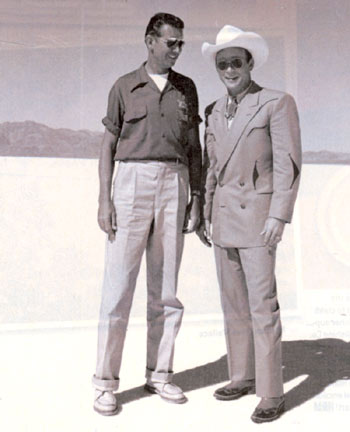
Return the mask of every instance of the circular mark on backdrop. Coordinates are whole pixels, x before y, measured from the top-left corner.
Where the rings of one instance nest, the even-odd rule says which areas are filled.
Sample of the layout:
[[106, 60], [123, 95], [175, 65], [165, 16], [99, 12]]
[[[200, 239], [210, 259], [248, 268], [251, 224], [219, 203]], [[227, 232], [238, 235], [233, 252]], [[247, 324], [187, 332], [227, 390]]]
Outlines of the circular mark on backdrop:
[[338, 169], [323, 188], [317, 208], [317, 224], [321, 238], [326, 248], [333, 257], [347, 266], [350, 266], [350, 166], [345, 166]]

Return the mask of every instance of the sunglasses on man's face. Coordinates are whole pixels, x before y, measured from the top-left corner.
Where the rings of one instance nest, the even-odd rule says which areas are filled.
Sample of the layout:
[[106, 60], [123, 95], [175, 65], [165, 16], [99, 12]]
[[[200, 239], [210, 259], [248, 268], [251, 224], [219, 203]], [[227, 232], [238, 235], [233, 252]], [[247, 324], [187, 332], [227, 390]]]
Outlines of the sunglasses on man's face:
[[223, 60], [218, 61], [216, 64], [217, 68], [222, 71], [226, 70], [230, 67], [233, 69], [239, 69], [243, 66], [244, 62], [241, 58], [235, 58], [229, 61]]
[[185, 42], [185, 41], [181, 39], [173, 38], [166, 39], [160, 38], [166, 45], [168, 48], [173, 49], [179, 47], [180, 49], [184, 46]]

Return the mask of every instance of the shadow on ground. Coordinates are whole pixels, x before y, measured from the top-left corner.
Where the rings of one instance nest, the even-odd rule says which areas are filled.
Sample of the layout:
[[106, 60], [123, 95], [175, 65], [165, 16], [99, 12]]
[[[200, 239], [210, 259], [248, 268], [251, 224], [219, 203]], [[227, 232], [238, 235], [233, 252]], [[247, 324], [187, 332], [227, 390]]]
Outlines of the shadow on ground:
[[[319, 394], [328, 386], [339, 380], [350, 380], [350, 344], [339, 339], [328, 339], [288, 341], [282, 343], [283, 349], [284, 381], [285, 383], [303, 375], [308, 375], [303, 381], [286, 393], [286, 412], [304, 403]], [[186, 392], [196, 390], [227, 381], [227, 360], [226, 355], [215, 361], [175, 374], [173, 381]], [[122, 405], [151, 395], [140, 386], [120, 393], [117, 398]]]

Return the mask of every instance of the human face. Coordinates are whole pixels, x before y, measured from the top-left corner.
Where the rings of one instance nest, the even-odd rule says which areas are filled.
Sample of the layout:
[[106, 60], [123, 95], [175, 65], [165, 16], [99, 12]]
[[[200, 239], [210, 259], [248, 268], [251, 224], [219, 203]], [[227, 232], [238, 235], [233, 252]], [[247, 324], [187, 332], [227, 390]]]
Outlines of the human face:
[[171, 42], [175, 40], [179, 41], [183, 40], [183, 31], [167, 24], [161, 26], [159, 33], [159, 36], [146, 36], [146, 42], [148, 49], [148, 60], [147, 62], [148, 66], [153, 73], [166, 73], [170, 68], [174, 66], [182, 50], [182, 44], [180, 42], [176, 43], [169, 47], [168, 45], [172, 45]]
[[[240, 48], [230, 47], [231, 48], [226, 48], [218, 52], [216, 56], [216, 67], [219, 77], [226, 87], [228, 92], [232, 96], [236, 96], [245, 90], [248, 86], [251, 80], [251, 75], [250, 73], [253, 67], [253, 60], [247, 61], [246, 53], [244, 49]], [[222, 70], [217, 66], [226, 62], [227, 66]]]

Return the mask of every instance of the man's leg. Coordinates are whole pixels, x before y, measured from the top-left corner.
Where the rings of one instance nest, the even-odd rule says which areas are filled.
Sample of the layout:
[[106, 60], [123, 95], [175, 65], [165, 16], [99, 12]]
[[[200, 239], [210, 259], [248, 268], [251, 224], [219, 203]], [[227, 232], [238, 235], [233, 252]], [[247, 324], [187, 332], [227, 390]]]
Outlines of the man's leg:
[[274, 271], [275, 269], [276, 247], [267, 247], [263, 247], [240, 249], [240, 254], [248, 288], [249, 302], [253, 325], [256, 369], [256, 394], [263, 398], [277, 398], [283, 396], [282, 362], [281, 349], [281, 330], [280, 311], [277, 296], [276, 284]]
[[[184, 240], [183, 227], [188, 195], [188, 175], [187, 166], [176, 164], [161, 163], [159, 167], [159, 179], [155, 205], [155, 217], [152, 231], [148, 241], [146, 254], [147, 258], [147, 281], [148, 291], [147, 314], [148, 329], [147, 348], [147, 363], [146, 376], [149, 382], [153, 381], [167, 383], [171, 382], [173, 370], [174, 342], [181, 323], [183, 312], [183, 306], [176, 296], [178, 275], [183, 249]], [[181, 393], [175, 391], [175, 394], [168, 395], [170, 400], [178, 398], [182, 401], [186, 401]], [[175, 389], [168, 386], [170, 392]]]
[[93, 383], [96, 389], [103, 391], [117, 391], [119, 384], [119, 373], [126, 330], [137, 277], [143, 252], [146, 246], [153, 215], [154, 183], [148, 182], [143, 173], [144, 167], [134, 163], [120, 163], [115, 181], [114, 200], [116, 210], [118, 227], [115, 240], [111, 242], [107, 241], [104, 279], [102, 293], [98, 339], [98, 351], [96, 373], [93, 378]]
[[242, 267], [238, 249], [232, 248], [224, 248], [214, 245], [217, 274], [220, 288], [221, 303], [224, 315], [225, 333], [228, 357], [228, 367], [230, 383], [226, 386], [215, 391], [214, 396], [222, 400], [228, 400], [235, 399], [243, 395], [254, 391], [255, 366], [254, 363], [254, 351], [252, 325], [249, 308], [248, 295], [245, 278]]

